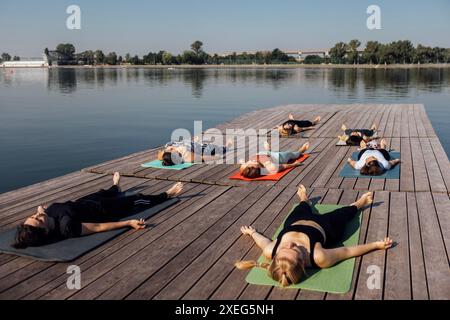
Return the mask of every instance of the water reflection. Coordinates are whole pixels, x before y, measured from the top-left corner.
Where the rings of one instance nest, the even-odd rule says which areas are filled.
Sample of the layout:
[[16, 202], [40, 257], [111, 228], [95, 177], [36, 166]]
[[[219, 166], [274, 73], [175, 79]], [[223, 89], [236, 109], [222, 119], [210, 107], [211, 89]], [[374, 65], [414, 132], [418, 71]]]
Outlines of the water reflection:
[[[450, 98], [450, 68], [410, 69], [310, 69], [290, 68], [280, 69], [269, 67], [263, 68], [222, 68], [201, 69], [163, 68], [159, 69], [143, 68], [78, 68], [56, 69], [0, 69], [0, 143], [2, 150], [0, 165], [8, 175], [0, 181], [0, 192], [49, 178], [161, 144], [166, 142], [173, 128], [178, 127], [190, 128], [194, 120], [203, 120], [206, 127], [218, 124], [259, 108], [292, 103], [344, 104], [351, 103], [424, 103], [428, 114], [446, 151], [450, 155], [450, 143], [448, 102]], [[28, 159], [33, 159], [35, 165], [31, 167], [27, 164]]]
[[[48, 90], [57, 90], [64, 94], [73, 93], [79, 87], [91, 87], [102, 88], [107, 84], [113, 86], [119, 85], [123, 80], [129, 83], [143, 83], [150, 87], [169, 86], [174, 82], [179, 82], [191, 87], [193, 97], [198, 99], [202, 97], [204, 91], [208, 84], [216, 84], [222, 82], [238, 85], [250, 84], [255, 85], [270, 85], [275, 91], [289, 84], [296, 84], [301, 85], [305, 82], [314, 86], [329, 88], [338, 94], [344, 94], [351, 99], [357, 97], [360, 89], [367, 93], [367, 98], [371, 98], [371, 93], [378, 91], [385, 91], [387, 95], [401, 98], [410, 96], [413, 89], [428, 92], [440, 92], [450, 84], [450, 68], [404, 69], [343, 69], [279, 69], [271, 68], [263, 69], [259, 68], [249, 69], [242, 68], [218, 69], [176, 69], [110, 68], [97, 68], [75, 69], [69, 68], [65, 69], [48, 69]], [[8, 73], [3, 72], [3, 76], [0, 79], [1, 83], [5, 85], [11, 84], [13, 77]]]
[[56, 69], [48, 69], [48, 81], [47, 85], [49, 90], [53, 90], [55, 89], [59, 90], [62, 94], [69, 94], [75, 92], [77, 87], [77, 77], [75, 69]]
[[31, 82], [47, 83], [47, 88], [52, 91], [57, 91], [63, 94], [72, 94], [80, 88], [101, 88], [105, 86], [119, 86], [124, 83], [133, 84], [143, 84], [150, 87], [169, 86], [178, 83], [191, 87], [192, 97], [201, 98], [208, 85], [226, 83], [240, 86], [243, 85], [270, 86], [275, 90], [281, 89], [287, 85], [302, 86], [306, 83], [311, 86], [330, 89], [339, 95], [344, 94], [350, 99], [356, 97], [363, 92], [363, 97], [370, 99], [375, 92], [382, 92], [388, 96], [394, 96], [400, 98], [408, 97], [413, 93], [418, 91], [434, 93], [441, 92], [450, 85], [450, 68], [404, 69], [281, 69], [270, 68], [264, 69], [259, 68], [247, 69], [242, 68], [216, 69], [156, 69], [134, 68], [60, 68], [62, 69], [35, 70], [5, 69], [0, 72], [0, 84], [5, 87], [26, 81]]

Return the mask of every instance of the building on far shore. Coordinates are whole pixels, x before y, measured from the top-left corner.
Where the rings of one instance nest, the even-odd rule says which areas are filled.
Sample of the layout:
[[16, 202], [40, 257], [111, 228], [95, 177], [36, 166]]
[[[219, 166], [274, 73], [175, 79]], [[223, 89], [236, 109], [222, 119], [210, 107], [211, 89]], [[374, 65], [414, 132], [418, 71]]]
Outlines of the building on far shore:
[[[302, 62], [309, 56], [317, 56], [324, 59], [329, 58], [330, 58], [330, 49], [313, 49], [311, 50], [289, 50], [283, 51], [289, 56], [295, 58], [298, 62]], [[360, 57], [364, 53], [364, 49], [360, 49], [359, 51], [358, 49], [358, 54]]]
[[48, 67], [48, 61], [45, 55], [43, 55], [42, 59], [38, 58], [29, 58], [22, 60], [23, 59], [16, 61], [4, 61], [0, 66], [0, 67], [7, 68], [41, 68]]
[[55, 50], [51, 50], [47, 52], [49, 53], [48, 54], [44, 53], [44, 58], [47, 62], [49, 66], [71, 65], [75, 65], [76, 61], [72, 58], [66, 55]]
[[311, 56], [318, 56], [321, 58], [329, 58], [329, 49], [314, 49], [310, 50], [288, 50], [284, 51], [287, 55], [294, 58], [298, 61], [300, 62], [304, 61], [306, 57]]

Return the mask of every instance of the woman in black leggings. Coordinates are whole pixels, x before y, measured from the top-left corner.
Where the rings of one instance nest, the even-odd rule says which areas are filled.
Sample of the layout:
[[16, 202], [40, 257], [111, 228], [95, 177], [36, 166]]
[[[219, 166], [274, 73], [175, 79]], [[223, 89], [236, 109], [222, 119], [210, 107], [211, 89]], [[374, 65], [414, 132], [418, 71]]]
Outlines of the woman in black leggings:
[[375, 124], [374, 123], [370, 129], [348, 129], [344, 123], [341, 128], [344, 132], [344, 133], [341, 137], [341, 135], [338, 136], [339, 140], [343, 141], [347, 144], [345, 145], [354, 146], [360, 146], [361, 142], [367, 143], [374, 139], [375, 134], [377, 130], [377, 128]]
[[284, 286], [295, 284], [300, 282], [307, 267], [318, 268], [328, 268], [344, 260], [365, 254], [374, 250], [386, 250], [392, 246], [392, 240], [387, 237], [381, 241], [350, 247], [342, 247], [334, 248], [342, 239], [347, 223], [355, 217], [360, 209], [372, 203], [372, 192], [366, 193], [357, 201], [349, 206], [340, 208], [330, 213], [323, 215], [313, 213], [308, 198], [305, 186], [300, 186], [298, 192], [301, 202], [287, 218], [283, 228], [276, 240], [273, 241], [259, 233], [252, 226], [242, 226], [241, 232], [252, 237], [255, 242], [263, 251], [263, 255], [268, 259], [272, 259], [271, 263], [259, 263], [255, 261], [242, 261], [235, 264], [238, 269], [248, 269], [254, 267], [261, 267], [267, 269], [270, 277]]
[[120, 175], [115, 173], [113, 179], [113, 186], [106, 190], [101, 190], [97, 192], [73, 201], [52, 204], [47, 208], [39, 206], [37, 212], [25, 220], [23, 224], [18, 226], [16, 234], [16, 240], [12, 247], [21, 249], [43, 245], [71, 238], [127, 227], [131, 227], [135, 229], [145, 229], [145, 223], [144, 219], [120, 221], [119, 220], [133, 213], [134, 209], [146, 209], [161, 203], [177, 195], [182, 191], [183, 185], [179, 182], [165, 192], [155, 195], [138, 194], [127, 196], [121, 193], [119, 185]]
[[295, 120], [292, 114], [289, 114], [289, 120], [285, 122], [280, 126], [278, 128], [280, 134], [284, 136], [293, 135], [301, 132], [308, 128], [314, 126], [320, 122], [321, 118], [320, 116], [316, 117], [313, 121], [305, 120]]

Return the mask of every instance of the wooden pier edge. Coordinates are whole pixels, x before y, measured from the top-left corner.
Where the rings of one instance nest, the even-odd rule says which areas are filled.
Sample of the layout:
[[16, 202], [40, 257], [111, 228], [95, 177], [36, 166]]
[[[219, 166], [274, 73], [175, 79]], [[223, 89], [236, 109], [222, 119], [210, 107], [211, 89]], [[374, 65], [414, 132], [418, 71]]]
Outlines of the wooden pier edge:
[[[129, 231], [70, 263], [42, 262], [0, 253], [0, 299], [265, 299], [298, 300], [373, 299], [379, 300], [412, 299], [450, 299], [449, 255], [450, 251], [450, 163], [422, 104], [359, 104], [339, 105], [291, 104], [272, 108], [256, 110], [217, 126], [218, 130], [263, 129], [273, 130], [292, 113], [296, 119], [309, 120], [321, 115], [322, 121], [312, 129], [296, 136], [280, 138], [280, 150], [295, 150], [309, 140], [311, 157], [280, 180], [251, 183], [227, 179], [239, 168], [237, 164], [199, 164], [181, 171], [142, 168], [141, 164], [154, 159], [159, 147], [135, 153], [37, 184], [0, 194], [0, 231], [12, 228], [33, 212], [38, 205], [76, 199], [111, 184], [111, 174], [117, 170], [123, 175], [122, 188], [151, 194], [163, 191], [179, 180], [186, 183], [180, 202], [147, 220], [150, 227], [143, 231]], [[248, 285], [245, 281], [246, 272], [233, 268], [233, 262], [242, 259], [256, 259], [260, 252], [250, 239], [240, 234], [239, 226], [251, 224], [269, 237], [273, 234], [297, 199], [296, 191], [299, 184], [305, 184], [314, 203], [349, 204], [367, 190], [374, 191], [374, 205], [364, 211], [359, 243], [378, 240], [389, 234], [399, 245], [388, 251], [377, 251], [356, 259], [351, 289], [346, 295]], [[341, 178], [338, 174], [356, 147], [336, 147], [337, 135], [341, 133], [342, 124], [356, 128], [366, 128], [376, 124], [379, 136], [386, 139], [390, 149], [401, 153], [400, 179]], [[82, 289], [70, 291], [66, 285], [68, 265], [78, 265], [82, 272]], [[375, 265], [380, 271], [379, 287], [372, 288], [366, 284]], [[247, 149], [233, 150], [232, 157], [236, 160], [249, 156]], [[237, 131], [234, 142], [248, 143], [250, 138]]]

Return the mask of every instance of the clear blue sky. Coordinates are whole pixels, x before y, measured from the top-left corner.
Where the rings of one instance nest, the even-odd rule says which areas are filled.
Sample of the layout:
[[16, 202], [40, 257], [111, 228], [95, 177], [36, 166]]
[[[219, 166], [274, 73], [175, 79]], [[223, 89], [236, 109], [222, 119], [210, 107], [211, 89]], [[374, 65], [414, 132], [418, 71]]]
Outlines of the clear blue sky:
[[[207, 52], [251, 51], [277, 48], [284, 49], [299, 49], [326, 48], [341, 40], [346, 41], [356, 38], [364, 43], [368, 40], [377, 40], [383, 42], [404, 39], [433, 46], [450, 47], [450, 0], [351, 0], [339, 1], [323, 0], [319, 1], [289, 0], [278, 1], [268, 0], [173, 0], [169, 1], [137, 0], [118, 1], [96, 0], [39, 0], [16, 0], [12, 1], [0, 0], [0, 51], [24, 57], [39, 56], [45, 47], [54, 48], [59, 42], [72, 42], [79, 51], [90, 49], [101, 49], [107, 52], [114, 50], [119, 54], [131, 53], [140, 55], [161, 49], [177, 53], [181, 52], [197, 39], [203, 41]], [[369, 31], [366, 26], [366, 8], [372, 4], [380, 5], [382, 15], [382, 30]], [[82, 30], [68, 30], [66, 26], [66, 8], [72, 4], [80, 5], [82, 13]]]

